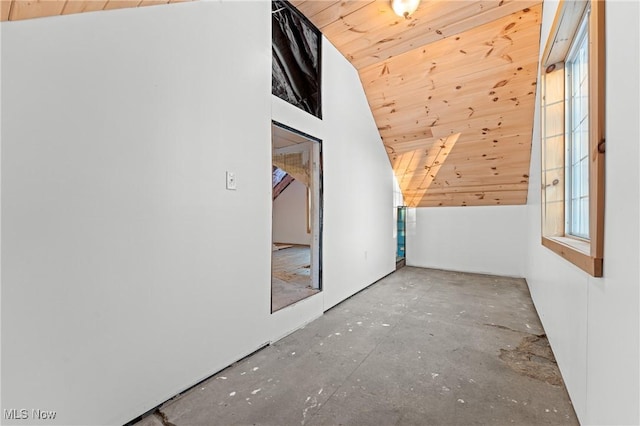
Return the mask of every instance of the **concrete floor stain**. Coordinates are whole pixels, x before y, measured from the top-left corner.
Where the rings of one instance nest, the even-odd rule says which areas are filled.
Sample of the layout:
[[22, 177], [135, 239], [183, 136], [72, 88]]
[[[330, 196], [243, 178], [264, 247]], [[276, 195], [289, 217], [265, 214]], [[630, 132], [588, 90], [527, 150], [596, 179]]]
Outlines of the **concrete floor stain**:
[[528, 377], [556, 386], [563, 386], [562, 378], [546, 334], [540, 335], [526, 335], [515, 349], [501, 349], [499, 358], [503, 361], [513, 370]]

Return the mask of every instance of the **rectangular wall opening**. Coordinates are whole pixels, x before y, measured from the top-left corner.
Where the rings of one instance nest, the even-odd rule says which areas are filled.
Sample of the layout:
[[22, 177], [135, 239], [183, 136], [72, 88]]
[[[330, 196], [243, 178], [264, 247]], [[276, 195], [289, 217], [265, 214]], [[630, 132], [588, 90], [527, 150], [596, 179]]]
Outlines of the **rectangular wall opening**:
[[396, 253], [396, 270], [404, 266], [405, 266], [406, 260], [406, 206], [398, 206], [396, 212], [396, 234], [397, 238]]
[[321, 255], [322, 215], [322, 170], [321, 141], [277, 123], [272, 123], [272, 255], [271, 308], [272, 313], [292, 305], [321, 291], [322, 287], [322, 259]]

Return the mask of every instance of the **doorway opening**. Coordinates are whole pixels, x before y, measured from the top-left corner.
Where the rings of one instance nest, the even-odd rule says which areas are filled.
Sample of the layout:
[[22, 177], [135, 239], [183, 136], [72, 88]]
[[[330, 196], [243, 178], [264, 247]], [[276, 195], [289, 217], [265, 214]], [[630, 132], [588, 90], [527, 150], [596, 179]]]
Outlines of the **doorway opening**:
[[272, 266], [271, 293], [271, 313], [275, 312], [320, 292], [322, 288], [322, 161], [322, 141], [273, 121], [272, 126]]
[[406, 261], [406, 207], [402, 206], [397, 207], [397, 217], [396, 226], [397, 230], [396, 265], [396, 270], [404, 266], [405, 266]]

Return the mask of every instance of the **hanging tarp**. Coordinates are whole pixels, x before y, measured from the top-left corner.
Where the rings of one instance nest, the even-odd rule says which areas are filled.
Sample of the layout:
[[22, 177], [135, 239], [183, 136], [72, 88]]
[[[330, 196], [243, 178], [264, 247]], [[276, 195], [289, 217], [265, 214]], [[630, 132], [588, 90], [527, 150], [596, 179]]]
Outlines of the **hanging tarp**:
[[290, 5], [284, 1], [274, 0], [272, 4], [272, 93], [280, 98], [321, 119], [320, 78], [321, 39], [319, 30], [315, 27]]

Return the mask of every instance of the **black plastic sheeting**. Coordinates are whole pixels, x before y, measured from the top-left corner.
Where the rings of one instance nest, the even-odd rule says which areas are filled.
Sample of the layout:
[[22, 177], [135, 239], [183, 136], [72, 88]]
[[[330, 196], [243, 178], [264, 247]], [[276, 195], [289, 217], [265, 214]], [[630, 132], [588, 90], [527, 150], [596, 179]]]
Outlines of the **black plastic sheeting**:
[[320, 33], [315, 27], [303, 18], [285, 1], [273, 0], [272, 5], [272, 93], [280, 98], [321, 119], [320, 78]]

